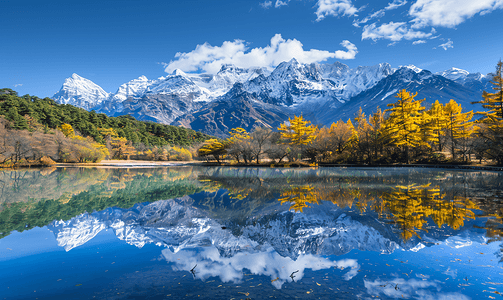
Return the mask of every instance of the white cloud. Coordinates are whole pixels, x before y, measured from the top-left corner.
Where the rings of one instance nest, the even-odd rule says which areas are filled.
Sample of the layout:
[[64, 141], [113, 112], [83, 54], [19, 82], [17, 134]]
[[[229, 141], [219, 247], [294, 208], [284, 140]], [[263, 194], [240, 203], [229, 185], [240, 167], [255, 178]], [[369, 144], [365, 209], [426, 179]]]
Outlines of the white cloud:
[[362, 40], [367, 39], [371, 39], [375, 41], [379, 39], [387, 39], [395, 42], [399, 41], [403, 39], [409, 40], [427, 38], [431, 37], [435, 33], [434, 29], [429, 33], [414, 30], [409, 28], [405, 22], [392, 22], [383, 24], [378, 27], [377, 28], [376, 23], [364, 26], [362, 36]]
[[271, 40], [269, 45], [263, 48], [258, 47], [248, 50], [244, 40], [225, 41], [221, 46], [212, 46], [207, 43], [201, 45], [197, 45], [195, 50], [185, 53], [176, 53], [175, 59], [164, 65], [166, 72], [170, 73], [176, 69], [180, 69], [186, 72], [192, 72], [201, 70], [210, 73], [215, 73], [219, 71], [222, 64], [233, 64], [239, 67], [250, 67], [254, 66], [267, 67], [273, 67], [284, 61], [288, 61], [295, 57], [300, 63], [309, 63], [325, 61], [330, 58], [345, 59], [354, 59], [358, 51], [356, 46], [345, 39], [341, 44], [347, 51], [339, 50], [333, 52], [314, 49], [304, 50], [301, 42], [295, 39], [284, 40], [280, 34], [276, 34]]
[[272, 5], [272, 1], [265, 1], [260, 3], [259, 3], [261, 7], [265, 9], [269, 9]]
[[503, 0], [421, 0], [417, 0], [411, 7], [409, 11], [410, 16], [415, 18], [411, 21], [414, 22], [413, 28], [421, 28], [427, 26], [440, 26], [452, 28], [470, 18], [479, 13], [482, 15], [503, 8]]
[[352, 16], [357, 14], [358, 10], [354, 5], [353, 7], [351, 0], [318, 0], [317, 5], [316, 3], [317, 8], [316, 13], [317, 17], [316, 21], [321, 21], [327, 16], [338, 16], [343, 15]]
[[275, 4], [275, 8], [280, 8], [278, 7], [289, 5], [287, 4], [291, 1], [289, 0], [276, 0]]
[[426, 42], [425, 40], [418, 40], [416, 41], [415, 41], [411, 44], [415, 45], [427, 43]]
[[384, 16], [385, 14], [385, 9], [382, 9], [375, 12], [361, 20], [354, 20], [353, 24], [352, 25], [356, 27], [360, 27], [360, 24], [364, 24], [373, 19], [380, 18]]
[[14, 87], [19, 87], [23, 86], [23, 84], [14, 84]]
[[360, 27], [359, 24], [364, 24], [373, 19], [380, 18], [384, 16], [385, 15], [385, 11], [395, 9], [406, 4], [408, 2], [405, 0], [395, 0], [392, 2], [388, 3], [388, 5], [384, 8], [377, 11], [366, 17], [362, 20], [355, 20], [352, 25], [356, 27]]
[[385, 8], [385, 10], [392, 10], [402, 6], [408, 3], [407, 2], [406, 0], [394, 0], [394, 1], [389, 3]]
[[[445, 43], [438, 46], [439, 47], [445, 49], [443, 50], [447, 50], [449, 48], [454, 48], [453, 43], [449, 38], [448, 41]], [[433, 48], [435, 49], [438, 47]]]

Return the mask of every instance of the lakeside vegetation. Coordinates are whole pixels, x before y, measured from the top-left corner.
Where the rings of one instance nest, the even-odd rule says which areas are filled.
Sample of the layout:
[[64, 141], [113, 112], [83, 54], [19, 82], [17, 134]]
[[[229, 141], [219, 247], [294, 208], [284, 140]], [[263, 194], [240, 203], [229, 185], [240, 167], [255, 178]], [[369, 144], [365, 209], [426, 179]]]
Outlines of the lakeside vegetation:
[[14, 230], [20, 232], [34, 228], [46, 226], [55, 220], [68, 220], [85, 212], [101, 211], [110, 207], [115, 207], [128, 209], [138, 203], [177, 198], [202, 191], [201, 184], [194, 178], [191, 167], [184, 168], [156, 169], [135, 169], [131, 170], [119, 169], [104, 170], [100, 169], [84, 169], [74, 168], [48, 173], [31, 170], [11, 171], [0, 171], [0, 186], [2, 191], [0, 199], [0, 239], [8, 235]]
[[97, 162], [107, 157], [121, 159], [174, 160], [189, 160], [193, 157], [189, 148], [211, 137], [196, 131], [180, 127], [160, 124], [152, 122], [137, 121], [132, 116], [109, 117], [104, 114], [99, 114], [93, 111], [89, 112], [71, 105], [57, 104], [54, 100], [47, 98], [42, 99], [35, 96], [25, 95], [21, 97], [14, 91], [10, 89], [0, 89], [0, 162], [1, 166], [50, 165], [56, 162]]
[[[492, 81], [494, 92], [483, 92], [483, 100], [471, 102], [480, 104], [488, 110], [483, 112], [464, 111], [460, 104], [451, 99], [448, 103], [442, 104], [437, 100], [427, 108], [423, 103], [426, 99], [418, 100], [414, 98], [418, 95], [402, 90], [397, 93], [395, 103], [388, 104], [389, 108], [383, 111], [379, 109], [368, 117], [360, 110], [354, 118], [347, 121], [340, 120], [328, 127], [319, 128], [300, 116], [289, 119], [288, 124], [282, 124], [277, 133], [267, 128], [255, 128], [250, 134], [242, 128], [234, 128], [230, 133], [230, 137], [224, 140], [212, 139], [206, 140], [198, 152], [199, 156], [213, 159], [219, 164], [225, 160], [232, 163], [249, 165], [262, 163], [276, 165], [314, 165], [318, 163], [351, 164], [367, 164], [372, 165], [402, 163], [438, 164], [453, 163], [470, 163], [474, 160], [488, 164], [503, 165], [503, 63], [499, 61]], [[474, 120], [475, 114], [479, 118]]]

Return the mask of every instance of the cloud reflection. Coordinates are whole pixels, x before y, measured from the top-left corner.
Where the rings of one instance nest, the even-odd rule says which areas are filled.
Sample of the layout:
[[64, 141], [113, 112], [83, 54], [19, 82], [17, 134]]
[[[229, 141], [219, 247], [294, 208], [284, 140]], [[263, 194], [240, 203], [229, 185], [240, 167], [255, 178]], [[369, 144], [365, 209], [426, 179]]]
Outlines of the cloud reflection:
[[302, 254], [295, 260], [289, 257], [284, 257], [278, 254], [273, 248], [269, 248], [264, 251], [252, 252], [241, 252], [229, 257], [222, 256], [216, 247], [213, 246], [209, 247], [185, 249], [175, 252], [168, 249], [163, 249], [162, 254], [167, 261], [174, 264], [173, 268], [175, 271], [190, 270], [196, 265], [198, 266], [194, 270], [196, 278], [204, 281], [211, 277], [219, 277], [222, 282], [231, 282], [236, 283], [242, 281], [247, 271], [254, 275], [263, 275], [271, 278], [271, 284], [279, 290], [285, 282], [292, 282], [291, 275], [294, 274], [295, 281], [303, 278], [305, 269], [310, 269], [314, 271], [333, 267], [343, 269], [350, 269], [343, 276], [344, 280], [349, 280], [356, 276], [360, 266], [355, 259], [345, 259], [337, 261], [332, 261], [326, 258], [316, 256], [309, 254]]
[[380, 297], [383, 295], [393, 298], [407, 299], [411, 298], [418, 299], [442, 299], [469, 300], [470, 298], [460, 293], [440, 293], [440, 286], [438, 282], [433, 282], [425, 280], [410, 279], [408, 280], [401, 278], [396, 278], [392, 280], [386, 281], [378, 279], [373, 281], [364, 280], [364, 285], [370, 295]]

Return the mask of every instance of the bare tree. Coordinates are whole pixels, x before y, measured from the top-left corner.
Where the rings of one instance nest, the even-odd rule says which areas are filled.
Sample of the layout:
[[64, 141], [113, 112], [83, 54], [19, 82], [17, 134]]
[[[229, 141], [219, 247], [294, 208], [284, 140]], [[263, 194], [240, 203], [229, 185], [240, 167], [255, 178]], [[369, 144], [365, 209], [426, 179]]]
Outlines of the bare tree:
[[251, 153], [255, 159], [257, 164], [261, 163], [260, 162], [260, 156], [264, 153], [266, 146], [267, 143], [272, 134], [273, 133], [271, 129], [263, 127], [256, 127], [252, 133], [250, 135], [252, 139], [252, 142]]

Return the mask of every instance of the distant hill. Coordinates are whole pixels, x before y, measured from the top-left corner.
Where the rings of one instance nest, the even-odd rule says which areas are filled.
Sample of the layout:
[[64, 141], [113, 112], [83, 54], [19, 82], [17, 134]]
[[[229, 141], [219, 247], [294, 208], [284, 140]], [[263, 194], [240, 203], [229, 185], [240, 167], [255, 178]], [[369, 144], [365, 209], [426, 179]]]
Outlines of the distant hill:
[[104, 136], [100, 133], [99, 128], [113, 128], [119, 137], [123, 137], [134, 144], [142, 143], [148, 146], [160, 146], [167, 145], [190, 146], [212, 137], [202, 133], [181, 127], [161, 124], [153, 122], [139, 121], [128, 115], [113, 117], [76, 107], [69, 104], [60, 104], [49, 98], [42, 99], [35, 96], [25, 95], [21, 97], [13, 89], [0, 89], [0, 115], [10, 122], [10, 128], [32, 131], [36, 128], [56, 129], [65, 123], [69, 124], [83, 136], [91, 136], [96, 142], [104, 143]]

